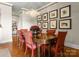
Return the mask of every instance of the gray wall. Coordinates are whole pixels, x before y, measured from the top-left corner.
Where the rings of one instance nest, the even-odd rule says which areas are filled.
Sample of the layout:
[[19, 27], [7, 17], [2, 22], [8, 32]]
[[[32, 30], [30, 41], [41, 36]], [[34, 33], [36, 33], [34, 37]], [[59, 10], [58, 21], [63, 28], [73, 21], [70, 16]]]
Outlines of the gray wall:
[[[51, 11], [52, 10], [58, 9], [58, 12], [60, 8], [68, 5], [71, 5], [71, 19], [72, 19], [72, 29], [69, 29], [69, 30], [66, 29], [64, 30], [64, 29], [61, 30], [59, 29], [59, 27], [58, 28], [59, 24], [58, 24], [59, 22], [57, 21], [57, 30], [60, 30], [60, 31], [68, 31], [68, 33], [65, 40], [65, 45], [69, 47], [76, 48], [79, 49], [79, 26], [78, 25], [79, 25], [79, 3], [78, 2], [59, 2], [44, 9], [43, 9], [38, 12], [41, 12], [41, 15], [43, 13]], [[57, 20], [62, 20], [58, 17]], [[59, 14], [59, 13], [58, 13]], [[58, 16], [59, 16], [59, 15]], [[66, 18], [67, 19], [67, 18]]]

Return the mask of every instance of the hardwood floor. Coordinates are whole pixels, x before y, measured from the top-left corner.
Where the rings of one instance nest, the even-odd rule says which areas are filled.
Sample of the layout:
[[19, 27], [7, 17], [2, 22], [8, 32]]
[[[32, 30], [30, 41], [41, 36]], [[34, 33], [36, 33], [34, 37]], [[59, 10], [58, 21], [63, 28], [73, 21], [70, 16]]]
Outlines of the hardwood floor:
[[13, 36], [13, 42], [3, 43], [5, 44], [0, 44], [0, 49], [10, 48], [9, 49], [10, 53], [12, 57], [26, 57], [30, 56], [30, 53], [27, 53], [25, 56], [24, 51], [24, 49], [19, 48], [17, 44], [17, 40], [16, 36]]
[[[4, 44], [0, 44], [0, 49], [9, 48], [10, 53], [12, 57], [28, 57], [32, 54], [30, 54], [30, 49], [25, 56], [24, 51], [25, 50], [18, 47], [17, 38], [16, 36], [13, 36], [13, 42], [6, 43]], [[75, 57], [79, 57], [79, 49], [69, 48], [71, 47], [65, 47], [64, 50], [64, 56], [68, 57], [72, 57], [70, 56]]]
[[11, 51], [11, 55], [14, 57], [26, 57], [27, 55], [27, 58], [30, 54], [31, 53], [27, 53], [26, 55], [24, 54], [25, 50], [24, 49], [19, 47], [18, 44], [17, 39], [19, 39], [15, 36], [13, 36], [12, 49], [10, 49]]

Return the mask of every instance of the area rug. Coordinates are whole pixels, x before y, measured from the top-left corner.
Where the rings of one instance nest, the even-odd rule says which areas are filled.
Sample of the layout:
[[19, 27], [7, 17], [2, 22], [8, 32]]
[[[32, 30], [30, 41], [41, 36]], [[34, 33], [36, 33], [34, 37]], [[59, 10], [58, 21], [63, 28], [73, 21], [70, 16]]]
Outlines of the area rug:
[[11, 57], [10, 53], [8, 48], [4, 48], [6, 49], [0, 49], [0, 57]]

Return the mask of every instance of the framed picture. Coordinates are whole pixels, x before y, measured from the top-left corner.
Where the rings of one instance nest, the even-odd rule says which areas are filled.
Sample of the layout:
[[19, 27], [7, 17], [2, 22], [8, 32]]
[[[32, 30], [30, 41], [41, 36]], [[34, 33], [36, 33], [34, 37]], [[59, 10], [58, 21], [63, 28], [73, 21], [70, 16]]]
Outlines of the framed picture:
[[37, 18], [38, 21], [42, 20], [42, 19], [41, 15], [38, 15]]
[[43, 29], [47, 29], [48, 27], [48, 22], [44, 22], [43, 21], [42, 26]]
[[42, 22], [37, 22], [37, 24], [39, 27], [40, 28], [41, 28]]
[[71, 5], [70, 5], [60, 8], [60, 18], [66, 18], [71, 16]]
[[59, 29], [71, 29], [71, 19], [66, 19], [64, 20], [59, 20]]
[[50, 23], [50, 29], [56, 29], [57, 27], [57, 21], [55, 20], [51, 20]]
[[58, 10], [56, 9], [57, 10], [50, 11], [49, 14], [49, 19], [56, 18], [58, 17]]
[[48, 13], [44, 13], [42, 16], [42, 20], [47, 21], [48, 19]]

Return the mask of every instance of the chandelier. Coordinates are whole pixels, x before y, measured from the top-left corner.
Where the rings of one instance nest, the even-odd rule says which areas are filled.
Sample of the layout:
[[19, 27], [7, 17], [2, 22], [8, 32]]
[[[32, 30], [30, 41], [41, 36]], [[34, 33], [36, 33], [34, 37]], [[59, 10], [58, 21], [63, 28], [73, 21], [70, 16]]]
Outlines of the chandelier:
[[26, 11], [25, 12], [24, 14], [31, 15], [29, 16], [35, 17], [40, 14], [37, 10], [31, 9], [29, 9], [21, 8]]

